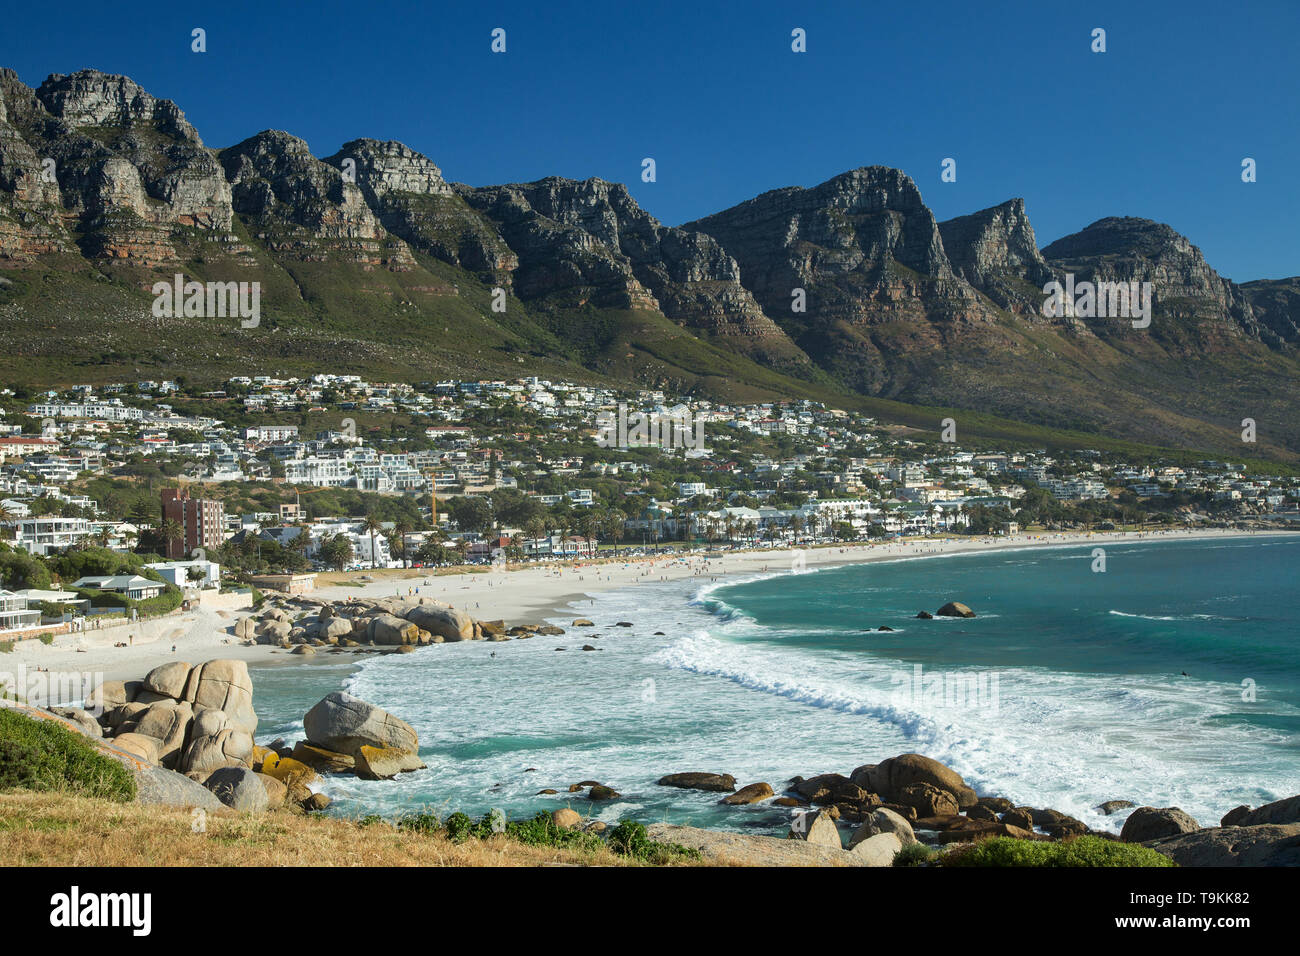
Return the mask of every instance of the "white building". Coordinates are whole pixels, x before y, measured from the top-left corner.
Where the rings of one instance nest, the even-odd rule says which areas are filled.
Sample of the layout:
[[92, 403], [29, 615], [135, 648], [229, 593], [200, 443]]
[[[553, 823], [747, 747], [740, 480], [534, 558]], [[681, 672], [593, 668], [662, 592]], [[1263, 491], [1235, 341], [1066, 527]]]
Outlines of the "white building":
[[44, 556], [75, 545], [92, 533], [89, 520], [84, 518], [46, 517], [24, 517], [8, 523], [17, 527], [15, 544], [33, 554]]
[[[190, 560], [184, 561], [158, 562], [147, 564], [147, 568], [154, 570], [167, 582], [182, 588], [214, 588], [220, 586], [220, 566], [215, 562], [204, 560]], [[191, 568], [202, 572], [202, 578], [191, 578], [190, 574]]]

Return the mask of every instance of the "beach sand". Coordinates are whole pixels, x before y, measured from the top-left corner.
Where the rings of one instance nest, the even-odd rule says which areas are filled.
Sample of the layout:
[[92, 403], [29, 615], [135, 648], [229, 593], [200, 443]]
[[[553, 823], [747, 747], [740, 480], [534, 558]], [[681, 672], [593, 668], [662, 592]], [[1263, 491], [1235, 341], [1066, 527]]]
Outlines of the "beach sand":
[[[1141, 532], [1042, 533], [984, 538], [909, 539], [885, 543], [720, 553], [712, 558], [700, 553], [620, 560], [556, 563], [510, 570], [493, 569], [434, 575], [417, 570], [381, 570], [329, 576], [324, 580], [374, 579], [366, 583], [331, 583], [319, 588], [310, 596], [324, 600], [371, 599], [412, 594], [447, 603], [485, 620], [503, 619], [509, 624], [540, 623], [548, 618], [581, 616], [585, 596], [662, 581], [695, 578], [704, 583], [720, 577], [903, 558], [1035, 547], [1094, 545], [1141, 540], [1186, 540], [1296, 533], [1199, 530], [1170, 530]], [[182, 660], [195, 664], [216, 658], [237, 658], [253, 663], [293, 663], [301, 659], [272, 646], [241, 646], [231, 630], [238, 617], [249, 612], [217, 611], [201, 608], [132, 628], [134, 642], [125, 648], [112, 645], [124, 639], [120, 629], [64, 635], [48, 646], [30, 640], [0, 658], [0, 673], [18, 666], [96, 674], [106, 680], [138, 678], [163, 662]]]

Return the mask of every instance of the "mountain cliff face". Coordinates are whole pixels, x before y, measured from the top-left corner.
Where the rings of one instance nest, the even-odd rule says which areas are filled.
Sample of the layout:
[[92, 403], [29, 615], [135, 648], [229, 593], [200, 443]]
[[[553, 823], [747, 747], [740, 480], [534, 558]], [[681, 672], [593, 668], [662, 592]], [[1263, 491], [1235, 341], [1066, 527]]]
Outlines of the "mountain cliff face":
[[338, 169], [314, 157], [304, 141], [281, 131], [265, 131], [217, 154], [233, 195], [233, 207], [250, 230], [275, 254], [305, 261], [340, 261], [404, 271], [415, 265], [407, 244], [389, 236], [357, 185], [346, 181]]
[[1262, 329], [1262, 337], [1271, 344], [1278, 347], [1293, 346], [1300, 341], [1300, 276], [1277, 280], [1257, 280], [1243, 284], [1239, 287], [1245, 294]]
[[1169, 226], [1149, 220], [1130, 217], [1101, 219], [1079, 232], [1052, 242], [1042, 252], [1059, 274], [1072, 273], [1077, 281], [1135, 281], [1151, 283], [1158, 321], [1153, 321], [1151, 333], [1172, 347], [1200, 348], [1225, 338], [1261, 338], [1263, 329], [1254, 315], [1248, 296], [1235, 284], [1221, 277], [1208, 265], [1199, 249]]
[[898, 370], [889, 359], [903, 350], [928, 351], [939, 348], [958, 327], [989, 323], [994, 317], [970, 286], [956, 275], [945, 251], [938, 225], [912, 180], [900, 171], [880, 166], [853, 170], [811, 189], [795, 187], [771, 191], [730, 209], [682, 227], [712, 236], [739, 262], [743, 280], [765, 311], [817, 362], [852, 387], [873, 392], [889, 390]]
[[939, 230], [954, 271], [972, 286], [985, 294], [999, 306], [1031, 321], [1042, 319], [1043, 286], [1054, 279], [1052, 271], [1040, 252], [1033, 229], [1026, 214], [1023, 199], [1016, 198], [994, 207], [939, 223]]
[[462, 267], [508, 285], [513, 271], [518, 268], [518, 259], [489, 222], [470, 208], [452, 186], [445, 181], [438, 167], [426, 157], [400, 143], [358, 138], [324, 161], [354, 178], [366, 201], [386, 230], [419, 250], [453, 266]]
[[[231, 189], [217, 162], [178, 108], [169, 101], [155, 99], [129, 79], [86, 70], [70, 76], [51, 75], [35, 92], [19, 83], [11, 70], [0, 73], [0, 95], [6, 106], [0, 138], [0, 165], [22, 183], [5, 205], [21, 222], [6, 244], [21, 259], [51, 251], [45, 236], [55, 235], [59, 252], [76, 246], [87, 258], [136, 261], [147, 266], [175, 261], [194, 250], [204, 237], [229, 242], [232, 222]], [[21, 216], [44, 206], [44, 217]]]
[[[1219, 276], [1190, 241], [1165, 225], [1141, 219], [1107, 217], [1040, 250], [1022, 199], [938, 223], [906, 173], [880, 166], [854, 169], [817, 186], [780, 188], [682, 227], [665, 226], [640, 207], [622, 184], [552, 177], [531, 183], [475, 187], [448, 182], [431, 159], [398, 142], [358, 138], [322, 160], [291, 133], [270, 130], [220, 150], [207, 147], [175, 103], [154, 97], [128, 78], [86, 70], [30, 87], [0, 68], [0, 353], [10, 354], [13, 375], [54, 377], [74, 359], [81, 380], [147, 366], [256, 368], [271, 363], [346, 364], [427, 378], [431, 374], [495, 375], [526, 368], [559, 376], [635, 380], [676, 389], [755, 397], [860, 395], [989, 412], [1048, 426], [1099, 431], [1166, 444], [1230, 443], [1243, 416], [1270, 422], [1274, 446], [1300, 450], [1300, 423], [1292, 422], [1300, 323], [1300, 278], [1235, 284]], [[200, 279], [259, 281], [265, 318], [255, 342], [224, 327], [183, 319], [164, 328], [147, 327], [151, 285], [178, 272]], [[1154, 314], [1149, 329], [1110, 319], [1043, 316], [1045, 283], [1074, 280], [1151, 282]], [[491, 307], [495, 287], [508, 291], [506, 312]]]
[[515, 288], [520, 297], [554, 309], [592, 304], [608, 307], [657, 311], [689, 328], [720, 339], [750, 355], [782, 367], [810, 366], [809, 359], [766, 314], [740, 281], [738, 264], [709, 235], [664, 226], [638, 206], [623, 185], [595, 179], [580, 181], [551, 177], [534, 183], [459, 189], [469, 204], [489, 218], [519, 259]]

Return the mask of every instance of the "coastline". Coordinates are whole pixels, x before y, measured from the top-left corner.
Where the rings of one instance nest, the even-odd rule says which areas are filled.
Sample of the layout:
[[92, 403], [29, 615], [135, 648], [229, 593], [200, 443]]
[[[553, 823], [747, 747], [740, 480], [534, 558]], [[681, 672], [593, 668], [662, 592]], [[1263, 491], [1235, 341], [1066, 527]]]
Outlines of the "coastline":
[[[350, 597], [375, 599], [412, 593], [446, 603], [484, 620], [504, 619], [508, 624], [534, 623], [581, 614], [581, 601], [599, 593], [653, 583], [693, 578], [705, 583], [726, 577], [792, 571], [797, 559], [801, 568], [826, 568], [851, 564], [935, 558], [1009, 550], [1143, 542], [1211, 540], [1296, 535], [1291, 531], [1168, 530], [1139, 532], [1061, 532], [975, 538], [904, 539], [896, 542], [721, 553], [707, 558], [703, 553], [554, 564], [506, 570], [468, 571], [428, 576], [418, 569], [359, 571], [351, 579], [374, 578], [361, 585], [332, 583], [314, 590], [310, 598], [340, 602]], [[232, 632], [235, 621], [249, 613], [199, 608], [167, 619], [161, 633], [150, 640], [141, 636], [130, 647], [112, 647], [112, 638], [94, 630], [65, 636], [49, 646], [37, 643], [0, 656], [0, 670], [18, 665], [101, 675], [104, 680], [132, 679], [167, 661], [182, 660], [197, 663], [219, 657], [241, 659], [254, 666], [298, 663], [298, 658], [268, 645], [242, 645]]]

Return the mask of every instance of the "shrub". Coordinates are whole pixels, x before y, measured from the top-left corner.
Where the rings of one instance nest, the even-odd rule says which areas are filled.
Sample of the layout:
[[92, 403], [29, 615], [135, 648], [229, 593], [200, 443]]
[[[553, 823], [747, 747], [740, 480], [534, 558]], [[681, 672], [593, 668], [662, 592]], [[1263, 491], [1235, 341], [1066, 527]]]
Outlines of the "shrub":
[[922, 843], [914, 843], [903, 847], [895, 856], [892, 865], [898, 867], [920, 866], [932, 862], [935, 852]]
[[[399, 829], [428, 834], [442, 832], [451, 841], [460, 843], [472, 838], [489, 839], [498, 834], [527, 845], [594, 851], [606, 845], [606, 841], [596, 834], [557, 826], [551, 814], [543, 811], [524, 821], [506, 821], [498, 815], [488, 814], [476, 821], [463, 812], [452, 813], [441, 821], [432, 813], [411, 814], [400, 818], [397, 823]], [[699, 859], [699, 850], [649, 840], [644, 825], [626, 820], [611, 831], [607, 845], [612, 851], [647, 863], [660, 864], [686, 859]]]
[[136, 794], [135, 778], [122, 764], [100, 752], [81, 735], [55, 722], [30, 718], [12, 709], [0, 708], [0, 792], [8, 790], [68, 791], [122, 802], [132, 800]]
[[461, 842], [473, 835], [474, 824], [469, 816], [461, 812], [457, 812], [450, 815], [444, 823], [448, 838], [454, 842]]
[[1176, 865], [1169, 858], [1151, 849], [1092, 836], [1081, 836], [1074, 839], [1060, 842], [1037, 841], [999, 837], [980, 842], [966, 849], [955, 850], [940, 858], [941, 865], [948, 866], [1014, 867], [1170, 867]]

